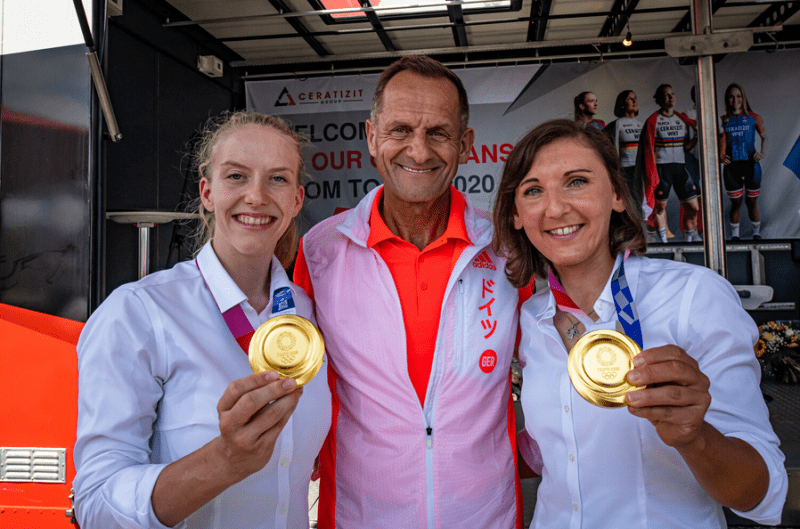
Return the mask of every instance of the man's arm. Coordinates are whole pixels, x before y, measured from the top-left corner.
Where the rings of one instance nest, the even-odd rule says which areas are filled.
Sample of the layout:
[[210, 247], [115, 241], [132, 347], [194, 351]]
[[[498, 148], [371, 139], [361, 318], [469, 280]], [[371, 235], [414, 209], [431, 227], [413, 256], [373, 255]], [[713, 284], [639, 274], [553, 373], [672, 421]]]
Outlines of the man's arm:
[[752, 350], [758, 333], [754, 322], [742, 308], [735, 290], [725, 279], [706, 269], [697, 269], [688, 279], [676, 314], [677, 344], [650, 348], [634, 358], [635, 369], [628, 375], [632, 383], [648, 386], [626, 396], [630, 413], [649, 420], [663, 442], [677, 450], [693, 473], [696, 480], [712, 498], [743, 516], [766, 525], [776, 525], [780, 517], [788, 486], [783, 454], [779, 448], [779, 440], [771, 427], [759, 385], [760, 367]]
[[197, 450], [166, 466], [160, 474], [153, 489], [151, 501], [155, 515], [165, 526], [172, 527], [189, 516], [231, 486], [263, 468], [270, 460], [278, 437], [293, 412], [302, 393], [302, 388], [296, 390], [296, 382], [291, 377], [279, 382], [277, 372], [269, 371], [233, 381], [228, 387], [218, 403], [221, 435]]

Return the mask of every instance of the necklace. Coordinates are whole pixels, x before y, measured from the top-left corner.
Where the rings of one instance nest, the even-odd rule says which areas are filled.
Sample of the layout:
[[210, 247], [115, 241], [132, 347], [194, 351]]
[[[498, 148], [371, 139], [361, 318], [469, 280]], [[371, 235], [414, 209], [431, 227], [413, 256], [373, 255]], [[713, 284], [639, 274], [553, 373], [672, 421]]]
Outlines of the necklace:
[[[614, 272], [611, 279], [611, 289], [617, 316], [616, 326], [617, 331], [630, 337], [642, 348], [642, 336], [641, 327], [630, 290], [624, 272], [624, 262], [630, 252], [626, 251], [622, 261]], [[580, 322], [576, 320], [583, 312], [565, 291], [555, 275], [552, 266], [548, 273], [548, 283], [556, 305], [556, 312], [553, 318], [553, 323], [566, 347], [569, 351], [573, 346], [575, 338], [585, 333], [586, 329], [581, 329]], [[592, 312], [587, 315], [592, 322], [599, 322], [599, 317], [593, 309]]]
[[[562, 334], [562, 336], [566, 333], [566, 339], [571, 341], [581, 336], [585, 333], [585, 328], [582, 328], [582, 325], [580, 321], [568, 312], [557, 309], [558, 320], [563, 320], [565, 317], [567, 321], [562, 321], [554, 322]], [[591, 315], [596, 313], [593, 311], [587, 315], [591, 320]]]
[[586, 332], [586, 330], [582, 323], [574, 316], [559, 309], [555, 313], [553, 322], [561, 337], [568, 351], [570, 350], [576, 340]]
[[[579, 321], [575, 320], [572, 326], [567, 329], [566, 330], [569, 340], [573, 340], [580, 332], [578, 329]], [[570, 321], [572, 321], [572, 317], [566, 313], [565, 314]]]

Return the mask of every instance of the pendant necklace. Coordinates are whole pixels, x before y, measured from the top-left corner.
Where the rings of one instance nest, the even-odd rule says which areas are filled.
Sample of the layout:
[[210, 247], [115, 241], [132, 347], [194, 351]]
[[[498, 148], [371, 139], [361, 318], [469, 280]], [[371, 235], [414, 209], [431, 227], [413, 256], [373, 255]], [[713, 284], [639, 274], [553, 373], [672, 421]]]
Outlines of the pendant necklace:
[[[573, 340], [579, 333], [578, 327], [579, 323], [578, 321], [575, 321], [572, 326], [567, 329], [566, 332], [570, 340]], [[569, 314], [565, 313], [570, 321], [572, 320], [572, 319]]]
[[[579, 320], [569, 313], [565, 311], [560, 310], [556, 311], [560, 313], [569, 320], [568, 321], [565, 327], [562, 332], [566, 333], [568, 340], [572, 341], [581, 336], [585, 333], [585, 329], [580, 329], [581, 323]], [[595, 311], [593, 311], [589, 314], [595, 314]]]

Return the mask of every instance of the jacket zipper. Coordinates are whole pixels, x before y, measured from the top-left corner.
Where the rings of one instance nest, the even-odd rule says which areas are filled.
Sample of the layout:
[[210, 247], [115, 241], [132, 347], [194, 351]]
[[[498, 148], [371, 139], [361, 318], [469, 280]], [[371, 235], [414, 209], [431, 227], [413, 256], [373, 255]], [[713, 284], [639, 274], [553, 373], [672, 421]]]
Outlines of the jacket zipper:
[[465, 322], [466, 320], [464, 302], [462, 298], [464, 297], [464, 288], [463, 279], [459, 278], [457, 283], [458, 295], [456, 300], [457, 308], [456, 334], [458, 342], [456, 345], [456, 351], [463, 353], [467, 341], [466, 336], [466, 327]]
[[429, 426], [426, 429], [426, 487], [427, 491], [426, 496], [427, 518], [427, 525], [428, 529], [434, 529], [434, 509], [433, 486], [433, 461], [432, 436], [433, 428]]
[[[434, 529], [434, 512], [433, 489], [433, 453], [432, 446], [433, 416], [429, 418], [425, 408], [425, 403], [429, 402], [432, 409], [433, 396], [429, 390], [425, 402], [420, 409], [425, 427], [426, 437], [426, 489], [427, 525], [428, 529]], [[387, 266], [376, 250], [371, 249], [380, 269], [385, 270], [391, 278], [391, 275]], [[436, 376], [436, 360], [434, 351], [434, 360], [431, 373], [431, 377]], [[402, 315], [402, 306], [399, 300], [399, 293], [395, 299]]]

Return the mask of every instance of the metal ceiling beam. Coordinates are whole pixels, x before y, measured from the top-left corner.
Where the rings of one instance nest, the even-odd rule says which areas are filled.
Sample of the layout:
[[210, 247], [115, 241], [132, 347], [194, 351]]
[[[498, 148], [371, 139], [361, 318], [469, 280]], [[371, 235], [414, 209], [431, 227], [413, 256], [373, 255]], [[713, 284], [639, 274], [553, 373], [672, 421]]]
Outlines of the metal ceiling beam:
[[[474, 66], [493, 65], [491, 66], [507, 65], [544, 64], [548, 62], [580, 59], [589, 60], [597, 57], [596, 51], [591, 53], [545, 54], [532, 58], [528, 55], [516, 58], [511, 57], [472, 60], [450, 61], [445, 60], [441, 63], [449, 67]], [[266, 73], [244, 74], [242, 79], [267, 79], [296, 78], [300, 75], [305, 76], [325, 75], [325, 76], [350, 74], [379, 73], [385, 69], [386, 63], [375, 66], [367, 66], [339, 67], [333, 70], [328, 66], [322, 69], [314, 70], [295, 70]], [[629, 50], [604, 53], [603, 57], [607, 59], [628, 59], [641, 56], [664, 55], [666, 51], [662, 48], [647, 50]], [[800, 46], [800, 40], [795, 40], [781, 44]], [[752, 49], [766, 49], [769, 45], [757, 44]]]
[[789, 3], [772, 4], [746, 27], [756, 27], [781, 25], [785, 22], [800, 10], [800, 2], [787, 2]]
[[[407, 31], [411, 30], [414, 31], [434, 29], [441, 29], [452, 28], [457, 25], [452, 22], [438, 22], [440, 23], [417, 24], [402, 26], [395, 26], [385, 27], [384, 30], [388, 32]], [[224, 37], [217, 39], [220, 42], [230, 42], [260, 40], [267, 40], [291, 38], [297, 38], [297, 33], [285, 33], [283, 34], [271, 34], [251, 35], [235, 37]], [[375, 30], [371, 27], [363, 27], [350, 29], [317, 31], [308, 33], [313, 37], [328, 36], [344, 36], [358, 34], [372, 33]], [[466, 27], [471, 27], [489, 25], [495, 26], [505, 24], [516, 24], [529, 21], [528, 17], [517, 18], [495, 19], [472, 21], [465, 21], [460, 24]]]
[[[162, 27], [176, 27], [192, 25], [206, 25], [222, 23], [231, 23], [266, 19], [291, 18], [326, 15], [331, 14], [373, 11], [382, 14], [386, 11], [401, 9], [407, 9], [407, 7], [385, 8], [376, 8], [352, 8], [332, 10], [318, 10], [302, 12], [281, 12], [277, 13], [220, 18], [174, 21], [166, 21]], [[616, 14], [612, 11], [597, 11], [595, 12], [573, 13], [554, 15], [542, 15], [519, 19], [523, 21], [544, 21], [579, 18], [606, 17]], [[680, 11], [686, 8], [681, 6], [667, 6], [665, 7], [637, 9], [636, 14], [645, 14]], [[452, 5], [463, 5], [476, 2], [474, 1], [465, 1], [451, 0]]]
[[[692, 31], [692, 9], [690, 9], [673, 29], [672, 31], [676, 33], [680, 33], [688, 31]], [[725, 4], [727, 0], [713, 0], [711, 6], [711, 12], [712, 16], [721, 7]], [[679, 59], [679, 63], [684, 66], [697, 62], [691, 57], [683, 57]], [[718, 61], [721, 60], [722, 56], [714, 58]], [[713, 21], [713, 16], [712, 17], [712, 23]]]
[[[320, 57], [324, 57], [330, 55], [330, 52], [326, 50], [324, 46], [312, 36], [308, 30], [298, 18], [286, 18], [286, 20], [292, 27], [306, 42]], [[285, 13], [292, 12], [292, 9], [282, 0], [269, 0], [270, 4], [280, 13]]]
[[[413, 55], [424, 55], [437, 56], [456, 55], [464, 57], [470, 54], [475, 54], [517, 51], [521, 53], [528, 50], [567, 48], [574, 46], [588, 46], [596, 49], [601, 45], [621, 43], [622, 37], [593, 37], [587, 38], [557, 40], [542, 42], [485, 45], [462, 47], [431, 48], [410, 50], [402, 50], [394, 52], [382, 52], [347, 54], [341, 54], [318, 58], [294, 58], [235, 61], [230, 62], [230, 67], [271, 66], [283, 66], [288, 65], [297, 66], [303, 64], [326, 64], [330, 65], [337, 62], [381, 60], [392, 59]], [[637, 42], [663, 41], [663, 39], [676, 36], [674, 33], [664, 33], [637, 35]], [[579, 53], [579, 57], [592, 57], [601, 58], [609, 54], [597, 52]], [[772, 32], [772, 28], [757, 28], [751, 30], [754, 34]], [[629, 54], [631, 51], [621, 51], [621, 55]], [[499, 61], [502, 57], [497, 57], [489, 62]], [[538, 57], [532, 60], [542, 59]]]
[[[329, 68], [313, 70], [265, 73], [246, 74], [241, 77], [247, 80], [285, 78], [297, 78], [299, 73], [303, 76], [310, 75], [330, 76], [357, 73], [361, 74], [374, 72], [379, 74], [387, 66], [382, 64], [378, 66], [362, 66], [337, 68], [333, 71]], [[584, 59], [591, 58], [586, 54], [566, 54], [564, 55], [543, 56], [535, 58], [526, 57], [514, 59], [510, 58], [451, 61], [442, 61], [442, 64], [451, 68], [469, 66], [486, 66], [540, 64], [544, 61], [550, 61], [566, 59]], [[634, 50], [622, 52], [612, 52], [604, 55], [604, 57], [626, 58], [652, 54], [654, 50]], [[664, 53], [664, 49], [655, 50]]]
[[[230, 63], [230, 67], [269, 66], [277, 66], [289, 64], [295, 65], [307, 63], [316, 64], [329, 64], [342, 61], [359, 60], [365, 61], [370, 60], [391, 59], [409, 55], [441, 55], [456, 54], [462, 56], [473, 53], [482, 53], [531, 50], [543, 48], [554, 48], [587, 45], [592, 47], [604, 44], [614, 44], [621, 43], [621, 37], [591, 37], [589, 38], [573, 39], [553, 41], [509, 44], [501, 44], [461, 47], [432, 48], [412, 50], [403, 50], [395, 52], [383, 52], [348, 54], [339, 54], [321, 58], [260, 60], [234, 61]], [[639, 42], [656, 41], [673, 36], [670, 32], [637, 36]], [[586, 57], [593, 55], [588, 53], [580, 55]], [[595, 54], [599, 59], [600, 53]]]
[[[217, 39], [221, 42], [230, 42], [260, 40], [269, 40], [291, 38], [297, 38], [297, 33], [286, 33], [284, 34], [271, 34], [251, 35], [235, 37], [224, 37]], [[442, 23], [416, 24], [401, 26], [394, 26], [384, 27], [384, 31], [388, 32], [450, 28], [456, 25], [451, 22], [440, 22]], [[530, 21], [529, 17], [517, 17], [513, 18], [495, 19], [469, 21], [463, 21], [462, 26], [467, 27], [490, 25], [513, 24]], [[371, 27], [309, 32], [309, 35], [316, 37], [329, 36], [341, 36], [370, 33], [375, 30]], [[584, 14], [547, 15], [534, 17], [535, 21], [542, 22], [542, 31], [544, 31], [547, 20], [554, 20], [578, 18], [584, 18], [588, 16], [605, 17], [607, 12]], [[684, 9], [675, 7], [657, 8], [645, 11], [662, 12], [668, 12]], [[532, 42], [544, 40], [540, 38]]]
[[531, 12], [529, 21], [526, 42], [543, 41], [547, 25], [547, 21], [550, 17], [550, 12], [552, 0], [533, 0], [531, 7]]
[[[296, 33], [284, 33], [282, 34], [269, 34], [251, 35], [235, 37], [224, 37], [217, 39], [221, 42], [234, 42], [258, 40], [270, 40], [292, 38], [297, 38]], [[374, 32], [374, 28], [369, 27], [367, 28], [356, 28], [340, 30], [331, 30], [312, 32], [308, 33], [313, 37], [334, 36], [345, 36], [357, 34], [370, 34]], [[391, 32], [409, 30], [452, 28], [454, 24], [450, 22], [445, 23], [419, 24], [408, 26], [398, 26], [384, 27], [384, 31]], [[464, 25], [480, 25], [509, 23], [520, 22], [515, 18], [514, 20], [491, 21], [473, 22], [474, 23], [465, 22]]]
[[366, 8], [365, 15], [372, 26], [372, 28], [379, 38], [385, 49], [391, 52], [396, 51], [394, 44], [382, 24], [378, 16], [375, 11], [368, 9], [373, 7], [370, 2], [370, 0], [360, 0], [361, 7]]
[[[404, 5], [385, 7], [382, 6], [365, 8], [365, 7], [333, 9], [322, 9], [299, 12], [292, 11], [257, 15], [250, 15], [234, 17], [180, 21], [172, 22], [168, 20], [162, 27], [171, 27], [187, 25], [226, 23], [248, 20], [259, 19], [282, 18], [292, 18], [310, 16], [316, 16], [373, 12], [381, 15], [386, 14], [393, 14], [392, 11], [398, 11], [407, 10], [409, 6]], [[486, 0], [448, 0], [454, 5], [465, 5], [484, 4]]]
[[[691, 31], [691, 11], [689, 9], [683, 17], [673, 29], [672, 32], [679, 33], [684, 32]], [[712, 14], [725, 4], [727, 0], [713, 0], [712, 4], [711, 9]]]
[[463, 10], [460, 4], [453, 4], [448, 1], [447, 9], [449, 18], [452, 25], [452, 29], [455, 45], [459, 47], [468, 46], [467, 38], [464, 23]]
[[619, 36], [625, 28], [639, 1], [640, 0], [616, 0], [612, 8], [611, 13], [606, 20], [598, 36], [603, 37]]

